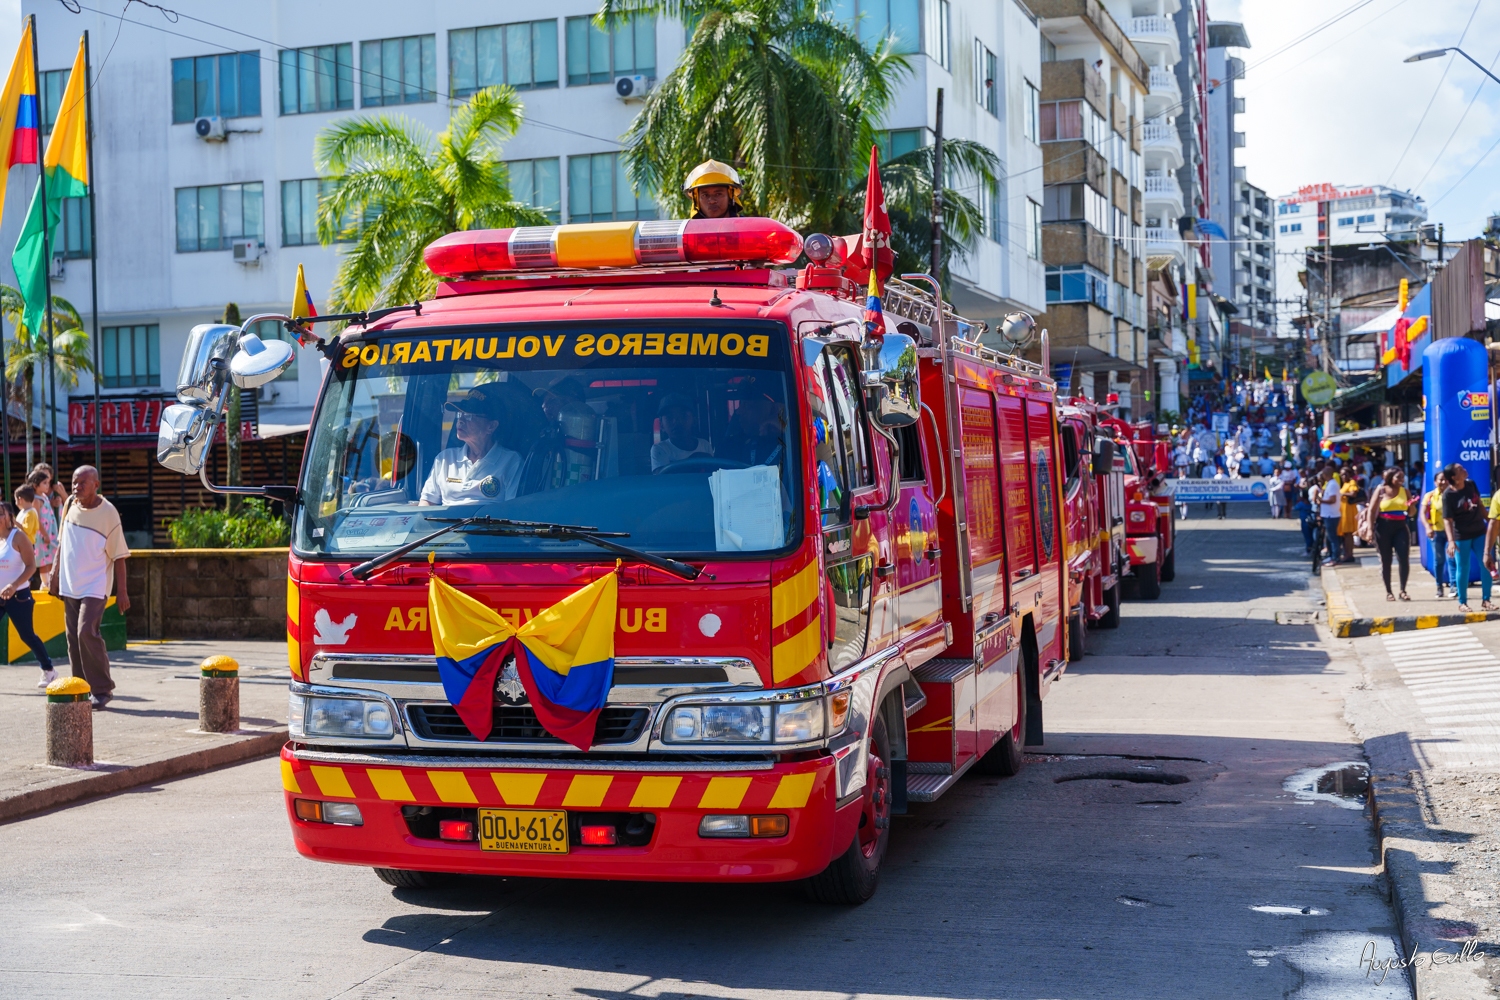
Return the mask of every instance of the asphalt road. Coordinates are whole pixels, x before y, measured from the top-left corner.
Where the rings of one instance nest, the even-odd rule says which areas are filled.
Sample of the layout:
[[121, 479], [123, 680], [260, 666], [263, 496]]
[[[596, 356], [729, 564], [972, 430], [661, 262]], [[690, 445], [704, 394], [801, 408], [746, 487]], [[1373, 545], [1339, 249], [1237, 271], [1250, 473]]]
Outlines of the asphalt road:
[[1276, 625], [1275, 611], [1312, 609], [1296, 525], [1264, 519], [1258, 506], [1218, 523], [1194, 511], [1182, 534], [1178, 576], [1157, 603], [1129, 602], [1119, 632], [1094, 634], [1090, 657], [1074, 666], [1046, 702], [1047, 744], [1015, 779], [966, 778], [944, 799], [897, 821], [883, 885], [874, 901], [856, 910], [810, 905], [789, 887], [468, 880], [437, 892], [392, 891], [366, 870], [305, 862], [291, 849], [274, 761], [256, 762], [0, 826], [0, 997], [346, 997], [477, 996], [589, 998], [1130, 998], [1409, 997], [1399, 972], [1378, 985], [1360, 964], [1362, 952], [1392, 956], [1393, 917], [1379, 890], [1370, 822], [1357, 805], [1301, 798], [1284, 786], [1295, 773], [1360, 757], [1343, 715], [1343, 696], [1359, 677], [1350, 655], [1320, 641], [1312, 626]]

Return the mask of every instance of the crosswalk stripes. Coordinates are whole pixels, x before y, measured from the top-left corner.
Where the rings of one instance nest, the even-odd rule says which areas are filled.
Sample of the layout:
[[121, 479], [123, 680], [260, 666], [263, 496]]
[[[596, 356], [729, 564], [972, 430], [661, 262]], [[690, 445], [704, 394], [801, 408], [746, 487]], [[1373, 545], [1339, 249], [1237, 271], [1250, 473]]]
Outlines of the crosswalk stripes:
[[1433, 754], [1439, 766], [1500, 767], [1500, 660], [1465, 626], [1453, 626], [1430, 632], [1391, 633], [1382, 637], [1387, 653], [1431, 729], [1432, 739], [1422, 741], [1423, 748]]

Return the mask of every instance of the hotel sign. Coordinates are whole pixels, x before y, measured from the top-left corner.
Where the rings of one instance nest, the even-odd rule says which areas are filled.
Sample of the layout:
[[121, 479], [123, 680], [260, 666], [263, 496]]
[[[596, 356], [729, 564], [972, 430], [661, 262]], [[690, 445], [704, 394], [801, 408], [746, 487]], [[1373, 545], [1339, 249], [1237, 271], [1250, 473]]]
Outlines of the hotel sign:
[[1372, 187], [1348, 188], [1340, 188], [1328, 183], [1300, 186], [1296, 194], [1278, 199], [1286, 204], [1330, 201], [1374, 195], [1376, 190]]

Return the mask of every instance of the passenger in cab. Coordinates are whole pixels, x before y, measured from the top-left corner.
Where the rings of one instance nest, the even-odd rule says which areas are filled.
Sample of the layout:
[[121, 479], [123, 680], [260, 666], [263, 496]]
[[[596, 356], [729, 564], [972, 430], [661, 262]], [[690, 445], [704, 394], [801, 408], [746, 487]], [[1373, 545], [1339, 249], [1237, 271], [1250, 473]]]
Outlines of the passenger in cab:
[[712, 457], [714, 453], [710, 441], [697, 436], [697, 420], [695, 408], [691, 399], [681, 393], [669, 393], [663, 397], [658, 407], [658, 415], [663, 439], [651, 447], [650, 454], [651, 471], [655, 473], [668, 466], [694, 457]]
[[498, 444], [495, 437], [506, 415], [497, 383], [474, 386], [462, 400], [444, 403], [444, 409], [455, 413], [454, 434], [463, 445], [443, 450], [438, 454], [420, 495], [421, 505], [444, 505], [478, 503], [490, 500], [515, 498], [519, 484], [521, 460], [519, 454]]
[[693, 203], [696, 210], [691, 218], [695, 220], [739, 217], [742, 213], [740, 202], [742, 186], [738, 173], [730, 165], [714, 160], [707, 160], [695, 167], [689, 174], [684, 184], [684, 191]]
[[730, 388], [730, 399], [739, 403], [730, 421], [729, 432], [717, 453], [718, 457], [743, 463], [747, 466], [775, 464], [780, 461], [784, 451], [785, 420], [781, 405], [758, 385], [755, 378], [751, 377]]
[[586, 401], [587, 389], [578, 378], [564, 374], [553, 378], [546, 386], [533, 389], [533, 397], [539, 401], [545, 424], [540, 434], [528, 449], [521, 474], [520, 496], [593, 480], [599, 445], [600, 419]]

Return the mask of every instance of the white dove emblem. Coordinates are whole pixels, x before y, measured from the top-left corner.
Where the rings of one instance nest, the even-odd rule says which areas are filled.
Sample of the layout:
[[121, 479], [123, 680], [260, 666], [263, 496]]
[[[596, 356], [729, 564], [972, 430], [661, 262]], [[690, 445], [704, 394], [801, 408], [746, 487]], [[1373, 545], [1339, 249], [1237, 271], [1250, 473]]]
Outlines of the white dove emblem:
[[340, 622], [335, 622], [326, 609], [319, 609], [314, 617], [315, 631], [313, 642], [318, 645], [346, 645], [349, 639], [348, 634], [356, 624], [356, 614], [350, 613]]

